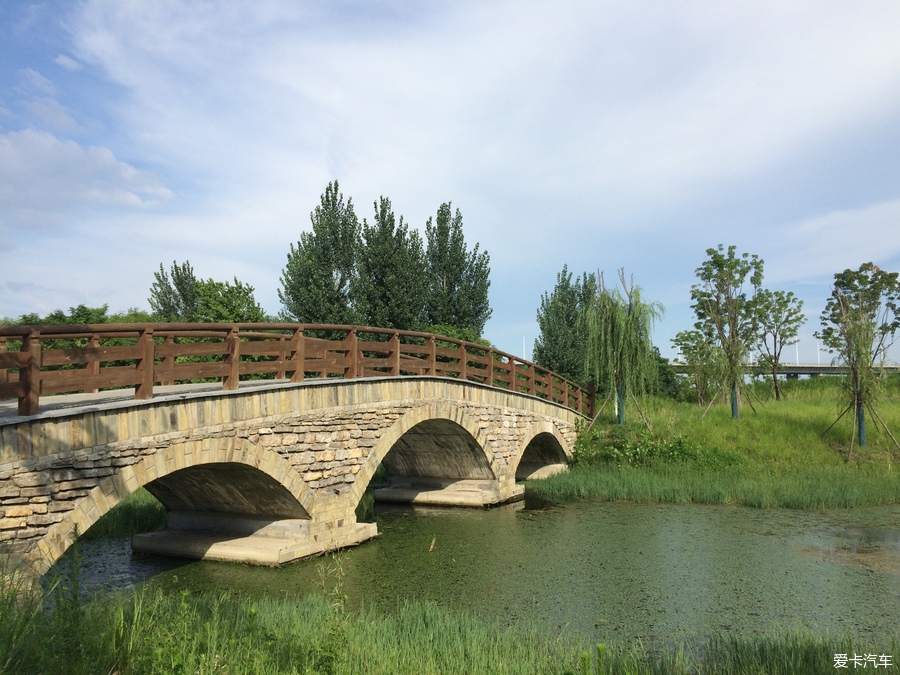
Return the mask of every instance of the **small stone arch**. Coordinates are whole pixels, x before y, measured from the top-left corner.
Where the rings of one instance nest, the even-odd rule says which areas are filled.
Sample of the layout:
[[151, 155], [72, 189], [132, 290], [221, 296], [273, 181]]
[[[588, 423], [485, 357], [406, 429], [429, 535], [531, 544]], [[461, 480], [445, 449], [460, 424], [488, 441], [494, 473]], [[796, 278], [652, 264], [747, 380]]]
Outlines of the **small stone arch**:
[[84, 532], [117, 504], [140, 487], [144, 487], [159, 479], [196, 468], [226, 465], [237, 467], [237, 471], [246, 475], [250, 473], [263, 474], [271, 489], [293, 498], [298, 504], [291, 517], [311, 518], [316, 510], [316, 493], [302, 479], [288, 462], [276, 452], [244, 441], [239, 448], [229, 447], [226, 439], [221, 443], [202, 441], [183, 442], [159, 450], [134, 464], [122, 467], [115, 475], [104, 478], [68, 512], [61, 521], [49, 529], [27, 556], [27, 564], [41, 577], [72, 544], [75, 532]]
[[573, 453], [570, 443], [564, 438], [555, 424], [548, 420], [542, 420], [534, 423], [523, 436], [523, 443], [516, 453], [513, 465], [515, 480], [520, 481], [532, 478], [541, 478], [566, 470]]
[[490, 473], [482, 478], [496, 480], [500, 477], [502, 470], [500, 463], [489, 448], [485, 431], [474, 418], [463, 410], [451, 404], [443, 402], [435, 402], [409, 411], [394, 423], [382, 436], [373, 448], [358, 474], [350, 494], [353, 503], [358, 504], [378, 467], [393, 448], [409, 432], [422, 425], [436, 424], [446, 430], [457, 429], [466, 434], [472, 448], [477, 446], [484, 460], [483, 467]]

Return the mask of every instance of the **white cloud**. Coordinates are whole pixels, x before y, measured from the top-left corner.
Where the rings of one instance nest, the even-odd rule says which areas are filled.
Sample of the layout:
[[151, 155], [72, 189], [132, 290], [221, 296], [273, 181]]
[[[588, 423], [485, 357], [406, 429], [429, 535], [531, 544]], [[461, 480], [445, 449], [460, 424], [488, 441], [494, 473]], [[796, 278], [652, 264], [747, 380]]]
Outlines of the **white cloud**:
[[[208, 4], [168, 0], [150, 3], [85, 2], [67, 19], [72, 45], [54, 45], [55, 63], [67, 72], [80, 65], [78, 96], [54, 94], [33, 64], [26, 75], [31, 110], [60, 135], [72, 132], [74, 120], [91, 120], [91, 148], [34, 131], [2, 136], [1, 153], [12, 143], [22, 151], [15, 172], [0, 158], [0, 199], [23, 224], [53, 218], [89, 223], [93, 245], [117, 232], [141, 243], [137, 269], [189, 258], [204, 275], [246, 274], [269, 311], [277, 311], [276, 287], [289, 242], [296, 240], [327, 181], [337, 178], [361, 217], [370, 217], [372, 201], [384, 193], [413, 226], [421, 227], [446, 199], [463, 210], [467, 238], [491, 253], [493, 265], [491, 338], [503, 348], [521, 350], [521, 331], [534, 335], [534, 309], [565, 261], [573, 270], [626, 267], [650, 298], [687, 304], [693, 271], [710, 245], [734, 243], [765, 258], [771, 280], [820, 279], [872, 257], [878, 237], [886, 237], [900, 194], [889, 179], [876, 191], [851, 166], [864, 166], [869, 174], [900, 177], [895, 152], [876, 157], [846, 150], [862, 132], [882, 147], [894, 147], [900, 104], [900, 4], [893, 2], [711, 2], [547, 3], [499, 1], [443, 4], [239, 2]], [[852, 222], [867, 236], [845, 243], [841, 232]], [[172, 189], [180, 197], [162, 212], [141, 208], [170, 198]], [[98, 207], [122, 209], [115, 219], [98, 218]], [[137, 162], [157, 168], [165, 182], [133, 166]], [[809, 167], [804, 183], [784, 167]], [[64, 91], [66, 73], [60, 71], [56, 87]], [[102, 269], [92, 286], [102, 290]], [[13, 111], [26, 104], [3, 101]], [[130, 304], [144, 303], [145, 289]]]
[[55, 63], [64, 69], [70, 72], [74, 72], [81, 69], [82, 65], [77, 61], [69, 56], [64, 54], [59, 54], [54, 60]]
[[72, 211], [86, 207], [142, 208], [168, 200], [173, 194], [155, 176], [116, 159], [110, 149], [98, 147], [83, 147], [71, 140], [62, 140], [49, 133], [32, 130], [0, 134], [0, 216], [10, 224], [28, 229], [65, 220]]

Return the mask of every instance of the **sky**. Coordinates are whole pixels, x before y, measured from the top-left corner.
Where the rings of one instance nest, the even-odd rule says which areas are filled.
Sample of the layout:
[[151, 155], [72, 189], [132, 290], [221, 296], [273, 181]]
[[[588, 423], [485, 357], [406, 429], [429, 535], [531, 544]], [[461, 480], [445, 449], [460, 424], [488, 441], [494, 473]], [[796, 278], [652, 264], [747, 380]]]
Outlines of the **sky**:
[[676, 356], [670, 339], [694, 323], [689, 291], [709, 247], [734, 245], [765, 260], [765, 287], [795, 292], [809, 317], [787, 361], [830, 362], [813, 337], [836, 273], [869, 262], [900, 272], [900, 3], [890, 0], [863, 2], [610, 0], [548, 3], [525, 0], [391, 1], [10, 1], [0, 3], [0, 317], [107, 303], [111, 311], [150, 307], [147, 298], [159, 265], [190, 260], [198, 277], [250, 282], [262, 307], [273, 316], [282, 309], [277, 294], [290, 247], [310, 225], [310, 215], [329, 181], [337, 180], [360, 218], [372, 219], [376, 199], [385, 195], [405, 221], [420, 231], [445, 201], [462, 212], [466, 241], [490, 253], [492, 314], [484, 333], [500, 350], [529, 358], [538, 330], [535, 312], [565, 263], [575, 273], [601, 271], [612, 282], [620, 268], [665, 312], [653, 339], [665, 356]]

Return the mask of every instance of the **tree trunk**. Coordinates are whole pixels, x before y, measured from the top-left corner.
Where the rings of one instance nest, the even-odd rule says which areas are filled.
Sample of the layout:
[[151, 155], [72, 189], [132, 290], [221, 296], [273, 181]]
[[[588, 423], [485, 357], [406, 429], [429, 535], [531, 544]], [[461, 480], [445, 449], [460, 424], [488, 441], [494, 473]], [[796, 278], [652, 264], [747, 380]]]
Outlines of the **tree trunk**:
[[865, 422], [864, 407], [862, 402], [858, 400], [857, 403], [857, 423], [859, 443], [860, 447], [866, 447]]
[[731, 403], [732, 415], [733, 419], [739, 419], [739, 414], [736, 383], [732, 382], [731, 385]]
[[625, 397], [624, 384], [619, 384], [617, 387], [617, 420], [619, 425], [624, 425], [624, 401]]

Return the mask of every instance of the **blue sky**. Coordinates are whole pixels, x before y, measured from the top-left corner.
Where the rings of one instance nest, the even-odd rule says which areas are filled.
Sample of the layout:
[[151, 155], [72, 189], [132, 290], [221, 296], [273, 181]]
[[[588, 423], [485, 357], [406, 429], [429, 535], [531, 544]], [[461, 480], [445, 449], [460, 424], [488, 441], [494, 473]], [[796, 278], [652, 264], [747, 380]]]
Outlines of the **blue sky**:
[[564, 264], [576, 272], [625, 268], [648, 298], [667, 307], [654, 338], [665, 355], [673, 356], [670, 338], [692, 324], [689, 289], [707, 248], [729, 243], [765, 259], [767, 287], [792, 291], [804, 300], [808, 319], [797, 350], [802, 361], [816, 361], [815, 331], [835, 273], [870, 260], [890, 271], [900, 267], [900, 2], [532, 2], [517, 0], [434, 2], [181, 2], [77, 1], [0, 3], [0, 316], [108, 303], [111, 310], [144, 307], [158, 264], [190, 260], [198, 276], [249, 281], [266, 311], [277, 314], [279, 278], [291, 243], [297, 240], [328, 181], [338, 179], [360, 217], [372, 218], [374, 200], [384, 194], [410, 225], [420, 228], [445, 200], [462, 211], [466, 238], [491, 254], [493, 315], [485, 334], [502, 350], [528, 355], [537, 332], [535, 311]]

